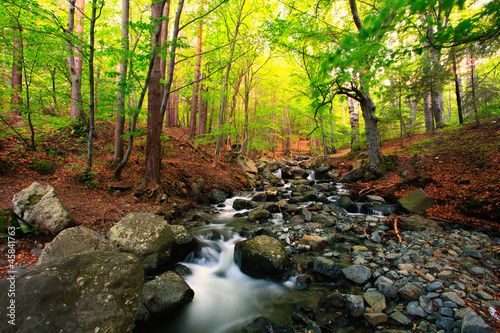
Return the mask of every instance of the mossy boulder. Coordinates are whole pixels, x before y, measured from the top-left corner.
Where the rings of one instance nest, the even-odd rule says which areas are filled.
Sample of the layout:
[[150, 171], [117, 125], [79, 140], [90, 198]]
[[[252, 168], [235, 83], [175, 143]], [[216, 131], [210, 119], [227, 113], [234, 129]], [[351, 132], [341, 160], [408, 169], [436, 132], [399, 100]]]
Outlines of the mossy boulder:
[[289, 267], [289, 261], [284, 248], [279, 241], [271, 237], [264, 235], [260, 235], [244, 241], [237, 243], [234, 250], [234, 259], [236, 263], [244, 273], [254, 277], [282, 281], [286, 280]]
[[44, 186], [35, 181], [31, 186], [14, 195], [12, 203], [13, 211], [27, 223], [41, 232], [56, 235], [62, 230], [68, 227], [74, 222], [68, 210], [61, 201], [57, 195], [54, 188], [49, 185]]

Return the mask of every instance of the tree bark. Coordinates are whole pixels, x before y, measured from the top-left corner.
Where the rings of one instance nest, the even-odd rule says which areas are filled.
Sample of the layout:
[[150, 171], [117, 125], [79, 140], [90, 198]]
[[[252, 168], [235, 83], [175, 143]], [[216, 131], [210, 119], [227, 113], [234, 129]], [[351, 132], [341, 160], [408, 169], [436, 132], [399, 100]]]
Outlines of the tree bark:
[[457, 106], [459, 119], [459, 124], [463, 124], [464, 121], [463, 118], [462, 100], [460, 90], [460, 79], [458, 75], [457, 64], [456, 54], [453, 50], [452, 53], [452, 58], [453, 70], [454, 78], [455, 90]]
[[443, 71], [442, 67], [440, 63], [441, 57], [441, 52], [437, 49], [432, 47], [430, 51], [431, 53], [432, 69], [432, 78], [431, 91], [432, 107], [433, 115], [435, 120], [436, 128], [440, 129], [446, 126], [443, 115], [443, 88], [441, 76], [443, 75]]
[[[377, 174], [380, 170], [379, 167], [383, 159], [380, 147], [378, 124], [379, 119], [375, 115], [376, 106], [371, 98], [369, 88], [364, 79], [364, 75], [360, 74], [359, 80], [360, 84], [360, 90], [356, 89], [356, 94], [360, 103], [363, 117], [365, 121], [365, 129], [366, 135], [370, 169]], [[363, 26], [358, 13], [356, 4], [356, 0], [349, 0], [350, 7], [354, 22], [359, 32], [363, 31]]]
[[[70, 117], [77, 119], [79, 123], [84, 123], [84, 118], [82, 102], [81, 85], [81, 66], [78, 68], [77, 61], [78, 56], [75, 56], [75, 48], [73, 44], [75, 41], [74, 37], [75, 23], [75, 0], [70, 0], [69, 2], [68, 20], [68, 24], [66, 32], [68, 40], [67, 41], [66, 48], [69, 55], [66, 59], [71, 79], [71, 96]], [[78, 0], [78, 5], [81, 5], [81, 0]]]
[[351, 152], [359, 152], [360, 150], [359, 133], [359, 112], [355, 104], [353, 99], [350, 97], [348, 97], [347, 100], [349, 116], [351, 129], [351, 141], [350, 146]]
[[11, 101], [11, 111], [18, 115], [21, 115], [23, 111], [22, 89], [23, 81], [23, 64], [24, 60], [23, 53], [23, 44], [21, 36], [22, 28], [18, 21], [14, 30], [16, 35], [13, 41], [13, 62], [12, 67], [11, 86], [12, 90]]
[[95, 85], [94, 80], [94, 73], [95, 33], [95, 23], [97, 19], [97, 0], [92, 0], [92, 11], [90, 25], [90, 33], [89, 56], [89, 100], [89, 133], [88, 137], [87, 160], [87, 165], [84, 173], [87, 175], [90, 173], [92, 165], [92, 150], [94, 127], [95, 99], [95, 93], [94, 89]]
[[[164, 81], [166, 76], [167, 60], [169, 58], [166, 49], [168, 49], [169, 27], [170, 4], [171, 0], [169, 0], [164, 3], [162, 14], [163, 18], [160, 38], [161, 42], [160, 70], [160, 77], [161, 81]], [[161, 90], [162, 96], [164, 92], [162, 84]]]
[[[194, 139], [196, 132], [196, 124], [197, 116], [196, 118], [198, 99], [199, 83], [201, 63], [202, 38], [202, 21], [200, 20], [198, 28], [197, 44], [196, 55], [196, 60], [194, 78], [193, 89], [191, 101], [189, 136], [190, 139]], [[203, 8], [203, 2], [201, 2], [201, 8]], [[201, 110], [201, 104], [200, 107]]]
[[[161, 87], [160, 55], [156, 52], [154, 60], [154, 64], [148, 90], [148, 105], [147, 128], [146, 159], [145, 178], [155, 184], [159, 184], [161, 179], [161, 158], [162, 146], [161, 142], [162, 120], [160, 111], [162, 98]], [[153, 2], [151, 8], [151, 12], [154, 22], [157, 22], [161, 16], [163, 11], [163, 2]], [[154, 36], [151, 42], [151, 49], [155, 52], [158, 48]], [[156, 27], [161, 30], [161, 24]]]
[[473, 108], [476, 126], [477, 127], [481, 126], [480, 125], [479, 115], [478, 112], [476, 99], [475, 92], [476, 88], [475, 71], [475, 63], [474, 56], [472, 48], [470, 50], [470, 54], [469, 63], [471, 75], [471, 91]]
[[431, 95], [430, 91], [424, 92], [423, 105], [425, 121], [425, 125], [426, 131], [431, 131], [433, 128], [432, 106], [431, 103]]
[[120, 72], [118, 80], [119, 82], [119, 88], [117, 94], [117, 109], [116, 116], [115, 139], [115, 151], [113, 160], [117, 165], [123, 158], [124, 150], [123, 135], [125, 120], [125, 99], [127, 87], [127, 80], [128, 59], [129, 43], [128, 39], [129, 35], [129, 31], [128, 27], [129, 23], [129, 0], [122, 0], [122, 18], [121, 27], [122, 49], [122, 55], [120, 63]]
[[206, 134], [207, 134], [207, 127], [208, 107], [208, 102], [203, 100], [203, 93], [205, 90], [205, 86], [204, 81], [206, 78], [206, 74], [202, 72], [201, 77], [201, 85], [199, 91], [199, 115], [198, 119], [197, 136], [200, 137]]
[[241, 23], [241, 18], [245, 1], [243, 0], [241, 7], [239, 11], [238, 16], [236, 23], [236, 27], [232, 43], [231, 48], [228, 64], [227, 64], [225, 76], [221, 91], [221, 102], [219, 116], [218, 132], [216, 148], [216, 167], [218, 164], [218, 159], [220, 154], [220, 150], [222, 138], [222, 130], [223, 120], [226, 100], [226, 91], [228, 83], [231, 67], [236, 41]]

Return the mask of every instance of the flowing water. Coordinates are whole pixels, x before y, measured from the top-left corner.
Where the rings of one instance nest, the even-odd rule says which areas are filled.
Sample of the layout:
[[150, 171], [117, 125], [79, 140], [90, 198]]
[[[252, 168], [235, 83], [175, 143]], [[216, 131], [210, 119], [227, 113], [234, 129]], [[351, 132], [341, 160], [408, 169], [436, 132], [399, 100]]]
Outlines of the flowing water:
[[[282, 283], [252, 278], [242, 272], [233, 260], [234, 245], [245, 238], [232, 230], [240, 223], [245, 224], [247, 217], [235, 217], [235, 213], [245, 213], [245, 210], [236, 211], [231, 207], [235, 199], [240, 198], [249, 200], [260, 192], [248, 192], [248, 193], [228, 199], [222, 205], [205, 207], [204, 213], [200, 213], [200, 219], [211, 222], [207, 225], [196, 227], [189, 229], [199, 244], [199, 248], [188, 256], [182, 264], [190, 269], [192, 274], [184, 277], [189, 286], [195, 291], [194, 300], [177, 313], [149, 332], [168, 333], [184, 332], [189, 333], [228, 333], [239, 332], [241, 328], [251, 323], [255, 318], [263, 316], [278, 324], [291, 322], [291, 314], [301, 306], [309, 307], [319, 302], [319, 296], [328, 291], [328, 287], [322, 292], [321, 287], [310, 291], [296, 291], [294, 278]], [[283, 223], [281, 214], [275, 214], [271, 221], [272, 225]], [[338, 194], [347, 194], [348, 190], [342, 185], [338, 184]], [[334, 332], [362, 332], [358, 330], [342, 329]], [[284, 186], [281, 190], [288, 191], [290, 186]]]

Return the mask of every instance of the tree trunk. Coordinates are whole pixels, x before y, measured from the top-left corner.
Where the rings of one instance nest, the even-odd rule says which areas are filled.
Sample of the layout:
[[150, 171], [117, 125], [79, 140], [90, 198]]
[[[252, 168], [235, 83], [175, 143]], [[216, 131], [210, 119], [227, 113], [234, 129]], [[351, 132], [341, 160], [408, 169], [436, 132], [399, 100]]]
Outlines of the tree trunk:
[[351, 152], [356, 152], [360, 151], [359, 132], [359, 112], [357, 107], [355, 104], [354, 100], [348, 96], [347, 100], [349, 115], [351, 130], [351, 142], [350, 146]]
[[239, 74], [238, 76], [238, 80], [235, 86], [234, 91], [232, 98], [232, 103], [230, 109], [228, 120], [229, 122], [229, 127], [228, 125], [229, 131], [228, 133], [227, 144], [229, 148], [231, 145], [231, 132], [230, 128], [233, 123], [234, 114], [236, 107], [237, 101], [237, 97], [241, 84], [243, 78], [243, 74]]
[[[158, 185], [161, 179], [161, 158], [162, 146], [161, 142], [162, 120], [160, 111], [162, 99], [161, 86], [160, 55], [156, 53], [154, 61], [154, 66], [151, 75], [148, 91], [148, 105], [147, 128], [146, 160], [145, 175], [146, 179]], [[163, 2], [153, 2], [151, 8], [151, 13], [156, 27], [156, 23], [161, 16], [163, 11]], [[155, 40], [153, 36], [151, 43], [151, 48], [154, 53], [157, 48]], [[161, 29], [161, 25], [157, 25], [157, 29]]]
[[[167, 64], [168, 54], [166, 51], [168, 44], [168, 29], [170, 10], [170, 0], [165, 2], [163, 7], [162, 16], [163, 18], [160, 38], [161, 42], [160, 41], [161, 46], [160, 57], [160, 77], [161, 81], [165, 80]], [[164, 92], [163, 89], [163, 84], [161, 90], [162, 96]]]
[[475, 63], [473, 51], [471, 48], [470, 53], [470, 62], [471, 82], [471, 88], [472, 100], [474, 115], [475, 119], [476, 127], [480, 126], [479, 114], [478, 114], [476, 98], [475, 93], [476, 84], [475, 71]]
[[[71, 96], [70, 117], [77, 119], [81, 123], [83, 123], [84, 119], [81, 90], [81, 65], [79, 70], [76, 62], [75, 49], [73, 43], [75, 40], [73, 34], [75, 27], [75, 0], [69, 0], [68, 23], [68, 27], [66, 31], [68, 40], [66, 46], [67, 51], [69, 55], [66, 59], [71, 79]], [[80, 2], [78, 2], [79, 6]]]
[[94, 89], [95, 85], [94, 80], [94, 73], [95, 33], [95, 23], [97, 19], [97, 0], [92, 0], [92, 11], [90, 25], [90, 33], [89, 58], [89, 98], [90, 102], [89, 109], [89, 133], [88, 138], [87, 161], [87, 165], [85, 171], [86, 176], [90, 173], [92, 165], [92, 150], [94, 127], [95, 100], [95, 93]]
[[428, 91], [424, 93], [423, 104], [424, 113], [425, 119], [425, 125], [426, 131], [431, 131], [433, 128], [433, 120], [431, 102], [431, 93]]
[[219, 116], [218, 132], [216, 148], [216, 167], [218, 164], [218, 160], [220, 153], [220, 149], [222, 138], [222, 129], [224, 113], [225, 107], [226, 91], [228, 83], [234, 52], [236, 42], [238, 35], [239, 30], [241, 23], [241, 18], [243, 10], [244, 5], [246, 0], [243, 0], [239, 11], [238, 16], [236, 23], [236, 27], [233, 39], [229, 58], [227, 66], [224, 80], [221, 91], [221, 102]]
[[375, 112], [376, 106], [372, 100], [370, 96], [370, 92], [365, 88], [363, 93], [363, 97], [360, 102], [361, 106], [362, 114], [365, 121], [365, 128], [367, 144], [367, 148], [369, 157], [369, 163], [372, 168], [372, 171], [377, 171], [381, 162], [383, 161], [383, 157], [381, 152], [379, 138], [378, 126], [377, 124], [379, 120], [376, 116]]
[[459, 120], [459, 124], [463, 124], [464, 121], [463, 118], [462, 100], [460, 90], [460, 79], [458, 75], [457, 64], [456, 55], [453, 51], [452, 61], [453, 65], [453, 69], [455, 88], [456, 99], [458, 112]]
[[119, 88], [117, 94], [117, 109], [116, 116], [115, 139], [115, 151], [113, 160], [117, 164], [123, 159], [124, 149], [123, 138], [123, 134], [125, 122], [125, 101], [127, 86], [127, 76], [129, 43], [128, 39], [129, 33], [128, 27], [129, 23], [129, 0], [122, 0], [122, 20], [121, 24], [122, 54], [120, 64], [120, 73], [118, 78], [119, 82]]
[[16, 34], [13, 41], [13, 61], [12, 68], [11, 85], [12, 89], [11, 102], [11, 111], [17, 114], [17, 115], [21, 115], [23, 111], [23, 101], [21, 96], [22, 92], [22, 86], [23, 82], [22, 78], [23, 72], [23, 44], [21, 36], [22, 30], [18, 23], [14, 30]]
[[55, 113], [58, 114], [59, 114], [59, 108], [57, 100], [56, 85], [56, 71], [57, 67], [53, 67], [55, 68], [50, 68], [49, 71], [51, 76], [52, 90], [52, 94], [54, 105]]
[[[198, 31], [197, 41], [196, 60], [194, 78], [193, 89], [191, 103], [190, 117], [189, 136], [190, 139], [194, 139], [196, 130], [196, 122], [197, 118], [196, 116], [198, 99], [199, 83], [201, 63], [202, 38], [202, 21], [199, 22]], [[203, 9], [203, 2], [201, 2], [201, 6]], [[201, 110], [201, 104], [200, 107]]]
[[207, 90], [205, 90], [205, 85], [204, 83], [206, 78], [206, 74], [202, 72], [201, 77], [201, 85], [199, 91], [199, 112], [197, 132], [197, 136], [200, 137], [206, 134], [207, 134], [207, 127], [208, 107], [208, 102], [203, 100], [203, 92]]

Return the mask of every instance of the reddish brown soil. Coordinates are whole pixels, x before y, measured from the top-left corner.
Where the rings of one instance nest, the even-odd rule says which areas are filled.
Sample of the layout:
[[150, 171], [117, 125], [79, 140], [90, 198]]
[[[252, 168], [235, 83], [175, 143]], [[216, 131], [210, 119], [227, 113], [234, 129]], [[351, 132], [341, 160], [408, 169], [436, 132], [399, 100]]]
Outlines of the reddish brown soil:
[[[180, 216], [193, 207], [189, 184], [200, 177], [204, 179], [202, 199], [215, 187], [228, 192], [245, 189], [246, 182], [241, 170], [225, 161], [227, 151], [223, 150], [217, 168], [215, 164], [214, 147], [205, 145], [199, 147], [187, 140], [187, 130], [183, 128], [173, 128], [164, 130], [168, 137], [163, 142], [164, 155], [160, 193], [167, 193], [168, 199], [163, 203], [158, 202], [158, 194], [152, 186], [147, 186], [141, 195], [134, 195], [143, 184], [145, 147], [145, 136], [138, 137], [133, 155], [123, 171], [123, 178], [120, 182], [112, 179], [114, 165], [112, 161], [113, 143], [113, 128], [109, 123], [98, 124], [94, 147], [93, 180], [81, 180], [82, 168], [85, 164], [86, 140], [69, 132], [46, 135], [38, 146], [37, 152], [27, 151], [24, 144], [15, 137], [1, 140], [0, 163], [7, 166], [7, 171], [0, 174], [0, 209], [11, 207], [12, 196], [35, 181], [52, 185], [74, 218], [76, 225], [84, 225], [103, 233], [129, 212], [136, 211], [155, 212], [169, 219]], [[446, 221], [499, 231], [500, 189], [500, 144], [500, 120], [493, 123], [490, 119], [477, 130], [466, 124], [460, 131], [449, 131], [417, 135], [404, 139], [404, 150], [399, 149], [399, 140], [383, 142], [382, 148], [389, 161], [389, 171], [382, 179], [371, 182], [353, 184], [354, 195], [378, 194], [394, 202], [419, 187], [434, 198], [435, 206], [427, 211], [427, 216]], [[32, 249], [41, 248], [54, 237], [34, 233], [16, 239], [17, 266], [36, 262], [36, 256], [31, 254]], [[335, 155], [329, 162], [343, 173], [352, 167], [354, 156], [347, 155], [348, 149]], [[42, 159], [50, 159], [57, 163], [55, 174], [47, 176], [41, 175], [30, 168], [33, 163]], [[6, 275], [6, 238], [0, 238], [0, 278]], [[308, 140], [293, 143], [293, 157], [309, 155]], [[64, 152], [64, 157], [48, 156], [46, 148], [56, 148]], [[275, 153], [275, 159], [284, 159], [279, 146]], [[419, 149], [408, 149], [409, 145], [421, 142]], [[471, 200], [480, 201], [480, 205], [469, 207]], [[435, 144], [425, 140], [433, 136], [438, 140]], [[264, 157], [272, 158], [273, 154], [269, 151]]]

